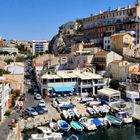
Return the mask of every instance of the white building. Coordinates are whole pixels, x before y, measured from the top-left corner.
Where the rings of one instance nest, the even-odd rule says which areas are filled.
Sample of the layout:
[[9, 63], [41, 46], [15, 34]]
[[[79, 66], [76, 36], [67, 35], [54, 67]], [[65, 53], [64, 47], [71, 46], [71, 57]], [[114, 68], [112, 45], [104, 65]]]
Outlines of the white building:
[[[65, 92], [65, 88], [67, 92], [70, 92], [76, 91], [80, 93], [80, 95], [96, 94], [98, 89], [102, 88], [106, 85], [105, 84], [103, 77], [99, 75], [94, 73], [95, 72], [90, 72], [86, 70], [85, 71], [75, 70], [69, 70], [65, 71], [57, 71], [57, 73], [53, 74], [49, 74], [47, 73], [43, 75], [40, 78], [40, 82], [39, 82], [41, 89], [43, 95], [46, 91], [51, 93], [54, 92], [56, 93], [62, 91], [60, 92]], [[60, 89], [59, 91], [55, 90], [56, 88], [56, 87]], [[68, 91], [68, 87], [69, 87], [70, 90]], [[60, 90], [63, 89], [63, 91]]]
[[5, 52], [14, 53], [18, 53], [18, 49], [14, 47], [3, 47], [5, 48], [0, 48], [0, 52]]
[[48, 50], [48, 43], [49, 45], [48, 41], [42, 40], [38, 41], [33, 41], [32, 46], [32, 51], [33, 55], [38, 52], [38, 53], [42, 52], [42, 53]]
[[110, 51], [111, 49], [112, 51], [112, 44], [111, 37], [109, 36], [105, 37], [104, 38], [104, 50]]
[[5, 70], [9, 71], [11, 74], [24, 74], [24, 63], [18, 62], [14, 63], [11, 63], [5, 67]]
[[0, 80], [0, 121], [3, 121], [5, 112], [9, 109], [8, 100], [9, 100], [9, 96], [11, 91], [9, 83], [7, 83], [3, 81]]

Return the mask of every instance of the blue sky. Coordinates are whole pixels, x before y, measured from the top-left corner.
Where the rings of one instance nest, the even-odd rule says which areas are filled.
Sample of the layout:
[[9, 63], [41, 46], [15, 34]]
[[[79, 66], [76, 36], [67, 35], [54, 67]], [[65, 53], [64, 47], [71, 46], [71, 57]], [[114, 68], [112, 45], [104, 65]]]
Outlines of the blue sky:
[[118, 8], [116, 7], [118, 6], [125, 7], [129, 5], [134, 5], [135, 1], [136, 0], [0, 0], [0, 35], [7, 39], [24, 39], [28, 40], [37, 39], [51, 39], [58, 31], [58, 27], [62, 24], [75, 19], [89, 16], [92, 12], [92, 14], [97, 14], [101, 10], [106, 11], [110, 6], [111, 10]]

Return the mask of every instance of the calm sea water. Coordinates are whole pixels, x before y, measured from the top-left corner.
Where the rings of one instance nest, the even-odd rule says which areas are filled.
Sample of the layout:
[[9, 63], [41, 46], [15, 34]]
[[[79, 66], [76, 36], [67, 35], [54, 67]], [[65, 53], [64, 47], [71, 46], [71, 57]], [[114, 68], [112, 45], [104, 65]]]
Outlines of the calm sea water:
[[[66, 138], [70, 136], [72, 134], [77, 135], [79, 138], [79, 140], [140, 140], [140, 126], [130, 125], [132, 124], [128, 125], [127, 125], [119, 127], [112, 127], [102, 130], [97, 130], [96, 132], [88, 133], [79, 134], [76, 132], [72, 130], [66, 134], [64, 134], [65, 139]], [[31, 133], [36, 133], [36, 131], [31, 130], [33, 131], [29, 131], [25, 133], [24, 134], [24, 140], [28, 140], [29, 137]]]

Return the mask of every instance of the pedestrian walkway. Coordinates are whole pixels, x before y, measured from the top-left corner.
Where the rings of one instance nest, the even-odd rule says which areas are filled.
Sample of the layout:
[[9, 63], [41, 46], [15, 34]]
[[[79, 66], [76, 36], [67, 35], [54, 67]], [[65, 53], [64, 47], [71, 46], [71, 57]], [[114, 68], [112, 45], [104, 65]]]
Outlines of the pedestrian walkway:
[[4, 121], [0, 124], [0, 140], [6, 140], [8, 136], [8, 135], [10, 132], [11, 131], [10, 126], [11, 119], [16, 119], [14, 118], [18, 119], [20, 116], [19, 117], [20, 114], [16, 112], [12, 112], [12, 114], [8, 117], [6, 117]]

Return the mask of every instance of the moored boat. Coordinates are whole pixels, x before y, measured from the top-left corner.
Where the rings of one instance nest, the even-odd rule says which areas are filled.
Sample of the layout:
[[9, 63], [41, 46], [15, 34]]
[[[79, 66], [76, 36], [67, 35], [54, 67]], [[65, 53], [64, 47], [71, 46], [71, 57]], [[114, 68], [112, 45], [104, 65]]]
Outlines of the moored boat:
[[79, 132], [83, 132], [84, 128], [82, 124], [76, 121], [71, 121], [71, 123], [70, 124], [73, 129]]
[[60, 133], [53, 133], [55, 132], [48, 134], [32, 134], [30, 140], [48, 140], [52, 139], [53, 140], [58, 140], [56, 139], [61, 140], [62, 139], [62, 135], [64, 134]]
[[115, 114], [116, 117], [121, 119], [123, 122], [123, 123], [128, 124], [128, 123], [132, 123], [133, 121], [132, 117], [129, 116], [128, 112], [124, 111], [121, 111]]
[[85, 117], [82, 118], [78, 121], [84, 126], [86, 130], [91, 131], [97, 130], [97, 129], [96, 125], [92, 122], [92, 119]]
[[57, 123], [59, 127], [62, 131], [64, 131], [68, 132], [69, 131], [71, 127], [70, 126], [66, 121], [62, 120], [58, 120]]
[[75, 112], [75, 116], [78, 120], [79, 119], [82, 117], [82, 113], [78, 110], [75, 108], [73, 110], [74, 114]]
[[121, 125], [122, 123], [122, 119], [115, 117], [111, 115], [107, 115], [104, 117], [110, 121], [112, 125]]
[[93, 122], [96, 126], [98, 128], [104, 128], [104, 124], [101, 120], [97, 118], [93, 118]]
[[56, 132], [59, 131], [59, 127], [57, 123], [53, 121], [52, 120], [49, 124], [49, 125], [52, 130], [52, 131]]

